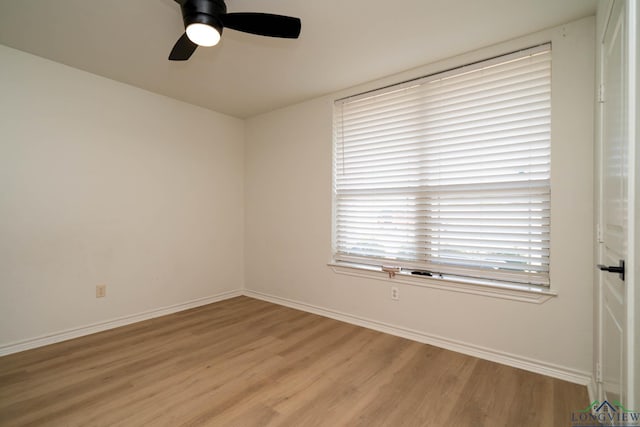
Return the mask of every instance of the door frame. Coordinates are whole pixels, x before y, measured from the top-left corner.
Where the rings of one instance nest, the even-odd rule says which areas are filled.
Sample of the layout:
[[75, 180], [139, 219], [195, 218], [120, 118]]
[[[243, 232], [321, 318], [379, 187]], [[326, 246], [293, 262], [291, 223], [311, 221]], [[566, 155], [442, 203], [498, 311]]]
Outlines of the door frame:
[[[639, 67], [638, 40], [639, 9], [636, 0], [612, 0], [598, 8], [598, 29], [596, 43], [597, 78], [596, 87], [597, 92], [596, 121], [596, 204], [596, 232], [597, 240], [595, 257], [598, 262], [602, 259], [602, 251], [603, 209], [602, 204], [603, 170], [602, 166], [603, 156], [603, 113], [601, 100], [603, 95], [603, 57], [602, 46], [606, 29], [615, 3], [621, 1], [625, 3], [627, 29], [627, 50], [628, 122], [628, 211], [627, 238], [628, 244], [626, 265], [625, 294], [627, 306], [625, 321], [626, 363], [622, 368], [627, 376], [627, 385], [623, 392], [627, 407], [640, 411], [640, 359], [640, 339], [640, 290], [636, 289], [640, 272], [640, 198], [637, 193], [640, 189], [640, 155], [638, 126], [640, 109], [638, 103], [640, 99]], [[594, 297], [594, 357], [593, 378], [595, 387], [592, 398], [602, 401], [604, 397], [604, 391], [602, 386], [603, 334], [603, 290], [599, 272], [596, 269], [594, 279], [595, 286]]]

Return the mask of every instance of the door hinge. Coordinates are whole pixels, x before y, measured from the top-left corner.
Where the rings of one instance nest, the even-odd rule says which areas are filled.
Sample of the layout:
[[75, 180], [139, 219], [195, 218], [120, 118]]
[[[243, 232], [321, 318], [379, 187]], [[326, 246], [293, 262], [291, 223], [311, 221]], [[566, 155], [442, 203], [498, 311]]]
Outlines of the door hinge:
[[602, 377], [601, 366], [600, 362], [597, 362], [596, 365], [595, 380], [597, 383], [601, 383], [602, 381]]
[[598, 97], [598, 102], [600, 103], [604, 103], [605, 101], [605, 88], [604, 84], [600, 84], [599, 86]]
[[596, 233], [597, 243], [604, 243], [603, 237], [602, 234], [602, 228], [600, 224], [598, 223], [596, 226]]

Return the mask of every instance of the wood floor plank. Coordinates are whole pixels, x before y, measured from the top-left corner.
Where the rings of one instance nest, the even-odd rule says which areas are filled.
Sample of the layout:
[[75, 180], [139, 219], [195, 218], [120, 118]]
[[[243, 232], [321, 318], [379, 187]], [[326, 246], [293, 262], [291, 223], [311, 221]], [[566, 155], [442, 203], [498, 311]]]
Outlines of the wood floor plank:
[[573, 384], [303, 312], [245, 297], [240, 297], [68, 341], [0, 358], [0, 426], [240, 426], [563, 426], [570, 425], [571, 413], [588, 405], [586, 388]]

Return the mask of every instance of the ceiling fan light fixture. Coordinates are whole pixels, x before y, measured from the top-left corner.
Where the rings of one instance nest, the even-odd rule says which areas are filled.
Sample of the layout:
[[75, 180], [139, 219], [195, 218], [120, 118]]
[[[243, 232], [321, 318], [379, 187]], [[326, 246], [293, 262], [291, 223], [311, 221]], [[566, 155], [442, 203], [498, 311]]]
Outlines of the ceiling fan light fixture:
[[299, 37], [301, 28], [301, 22], [299, 18], [268, 13], [250, 12], [227, 13], [226, 5], [224, 0], [174, 0], [180, 5], [185, 31], [175, 43], [169, 55], [169, 60], [176, 61], [187, 61], [199, 46], [211, 47], [219, 43], [224, 27], [247, 33], [270, 37], [295, 39]]
[[210, 47], [216, 45], [220, 41], [221, 35], [219, 31], [213, 26], [207, 24], [201, 23], [190, 23], [186, 29], [186, 33], [189, 39], [194, 43], [200, 46]]

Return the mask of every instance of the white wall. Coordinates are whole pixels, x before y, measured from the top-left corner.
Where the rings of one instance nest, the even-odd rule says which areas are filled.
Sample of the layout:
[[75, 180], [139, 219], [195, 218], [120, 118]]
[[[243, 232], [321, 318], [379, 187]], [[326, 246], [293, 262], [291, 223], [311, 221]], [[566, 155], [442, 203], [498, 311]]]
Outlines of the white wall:
[[[243, 287], [244, 177], [244, 125], [242, 121], [128, 86], [0, 45], [0, 346], [65, 330], [208, 297]], [[95, 285], [107, 284], [107, 298], [95, 299]]]
[[[265, 295], [415, 331], [429, 337], [441, 338], [467, 346], [522, 360], [531, 360], [544, 366], [575, 374], [586, 382], [592, 367], [593, 208], [594, 20], [589, 18], [568, 25], [407, 72], [403, 74], [252, 118], [247, 123], [245, 194], [246, 224], [246, 289]], [[553, 42], [552, 133], [552, 288], [559, 295], [540, 305], [409, 285], [400, 285], [400, 301], [391, 301], [389, 282], [336, 274], [327, 266], [331, 253], [331, 214], [332, 102], [335, 98], [438, 71], [544, 42]], [[328, 72], [340, 72], [340, 65], [334, 65]]]

